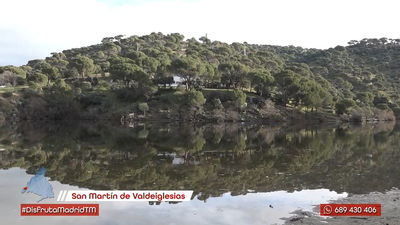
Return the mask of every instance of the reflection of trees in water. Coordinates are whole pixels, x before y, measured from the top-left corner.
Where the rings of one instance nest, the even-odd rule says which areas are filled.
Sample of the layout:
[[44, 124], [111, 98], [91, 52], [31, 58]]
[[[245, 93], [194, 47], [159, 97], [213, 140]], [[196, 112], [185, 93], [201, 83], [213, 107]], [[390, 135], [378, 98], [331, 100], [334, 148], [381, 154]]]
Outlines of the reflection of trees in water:
[[400, 156], [398, 149], [400, 132], [391, 125], [380, 125], [360, 127], [330, 127], [318, 129], [312, 128], [290, 128], [232, 124], [222, 124], [198, 126], [188, 126], [172, 124], [148, 124], [131, 128], [123, 128], [104, 125], [72, 127], [64, 126], [51, 126], [41, 129], [24, 125], [14, 129], [0, 129], [0, 146], [0, 164], [1, 168], [19, 167], [26, 168], [31, 173], [41, 166], [46, 167], [48, 176], [63, 183], [96, 189], [192, 189], [203, 199], [230, 191], [234, 195], [247, 193], [248, 189], [259, 191], [290, 190], [325, 187], [333, 190], [354, 193], [381, 191], [395, 187], [400, 187], [400, 167], [398, 163]]

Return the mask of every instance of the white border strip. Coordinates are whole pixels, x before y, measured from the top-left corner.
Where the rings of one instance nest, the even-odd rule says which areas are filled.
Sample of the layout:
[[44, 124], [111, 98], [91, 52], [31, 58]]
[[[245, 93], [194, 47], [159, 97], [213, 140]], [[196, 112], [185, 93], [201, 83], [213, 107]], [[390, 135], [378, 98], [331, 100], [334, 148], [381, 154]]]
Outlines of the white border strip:
[[58, 201], [60, 201], [63, 193], [64, 191], [65, 190], [61, 190], [59, 193], [57, 200]]

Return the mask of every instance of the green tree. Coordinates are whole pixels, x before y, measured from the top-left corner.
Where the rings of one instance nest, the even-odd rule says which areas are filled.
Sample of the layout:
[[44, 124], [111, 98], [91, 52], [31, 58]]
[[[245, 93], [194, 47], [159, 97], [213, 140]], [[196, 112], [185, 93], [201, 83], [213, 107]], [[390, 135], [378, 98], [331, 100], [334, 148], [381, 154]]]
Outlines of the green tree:
[[218, 69], [221, 74], [221, 83], [222, 83], [228, 88], [232, 87], [233, 86], [234, 88], [243, 87], [246, 83], [247, 79], [248, 67], [243, 64], [239, 62], [227, 62], [219, 65]]
[[144, 84], [144, 83], [148, 84], [150, 82], [149, 78], [145, 72], [131, 60], [130, 59], [118, 57], [119, 58], [115, 58], [111, 61], [110, 72], [111, 75], [114, 79], [122, 81], [124, 83], [125, 87], [130, 87], [130, 82], [135, 81]]
[[361, 92], [357, 94], [357, 99], [359, 99], [361, 103], [365, 106], [369, 106], [373, 105], [374, 95], [373, 93], [369, 92]]
[[210, 45], [211, 44], [211, 40], [206, 37], [207, 36], [203, 36], [198, 39], [201, 41], [202, 41], [202, 43], [206, 45]]
[[44, 74], [39, 72], [35, 72], [33, 75], [29, 76], [28, 81], [31, 81], [41, 86], [44, 86], [48, 84], [48, 77]]
[[5, 71], [9, 71], [16, 75], [17, 75], [23, 78], [26, 78], [26, 71], [24, 70], [20, 67], [12, 66], [13, 65], [8, 65], [3, 67], [2, 66], [0, 73], [3, 73]]
[[52, 66], [47, 62], [44, 60], [37, 60], [33, 68], [34, 71], [43, 73], [44, 74], [48, 77], [47, 81], [48, 81], [47, 85], [49, 86], [50, 85], [50, 81], [54, 81], [53, 82], [59, 78], [60, 77], [60, 73], [58, 69], [57, 68]]
[[191, 90], [186, 93], [186, 100], [185, 104], [190, 112], [191, 112], [193, 116], [193, 120], [196, 120], [197, 118], [197, 114], [201, 112], [203, 109], [203, 105], [205, 104], [206, 100], [203, 95], [202, 92], [193, 90]]
[[148, 104], [144, 102], [145, 103], [139, 103], [138, 106], [139, 110], [142, 111], [144, 116], [146, 116], [146, 112], [150, 109], [149, 108]]
[[[67, 66], [69, 62], [68, 62], [67, 58], [64, 53], [56, 53], [55, 52], [51, 53], [52, 56], [50, 57], [46, 57], [45, 61], [49, 63], [52, 66], [56, 68], [57, 68], [60, 73], [60, 74], [64, 74], [67, 70]], [[56, 78], [52, 80], [55, 81], [53, 80], [58, 79]]]
[[92, 59], [86, 56], [83, 56], [79, 54], [77, 55], [71, 59], [69, 65], [74, 68], [76, 68], [78, 72], [81, 76], [81, 78], [85, 78], [86, 75], [89, 75], [94, 72], [95, 68], [95, 67], [94, 63]]
[[234, 99], [234, 103], [235, 105], [238, 109], [239, 110], [243, 108], [245, 106], [246, 102], [246, 95], [243, 91], [236, 89], [233, 91]]
[[65, 94], [68, 93], [70, 93], [72, 90], [71, 86], [66, 83], [63, 79], [57, 79], [52, 87], [52, 89]]
[[307, 107], [311, 107], [312, 111], [313, 111], [315, 107], [316, 109], [320, 107], [321, 107], [324, 102], [326, 103], [331, 101], [331, 97], [330, 94], [317, 83], [313, 80], [305, 78], [302, 78], [299, 82], [299, 88], [298, 92], [295, 97], [295, 99], [303, 105]]
[[341, 114], [348, 113], [348, 110], [352, 107], [356, 105], [355, 101], [352, 99], [350, 99], [346, 98], [348, 99], [343, 99], [336, 103], [336, 110], [337, 114]]
[[205, 65], [198, 58], [188, 57], [183, 56], [185, 57], [180, 57], [173, 61], [172, 60], [171, 67], [171, 71], [176, 74], [181, 78], [182, 78], [185, 83], [186, 87], [186, 91], [193, 87], [195, 80], [199, 79], [200, 76], [205, 73], [206, 69]]
[[156, 59], [152, 57], [148, 57], [147, 55], [140, 51], [134, 51], [127, 54], [128, 59], [129, 58], [132, 59], [135, 63], [137, 65], [140, 67], [148, 74], [152, 77], [157, 73], [160, 62]]
[[251, 82], [251, 88], [254, 88], [259, 95], [262, 96], [265, 91], [269, 92], [268, 91], [272, 85], [274, 81], [274, 77], [266, 70], [256, 70], [249, 73], [249, 77]]
[[275, 75], [275, 80], [279, 87], [280, 93], [280, 101], [283, 103], [284, 107], [285, 105], [290, 102], [288, 101], [294, 98], [298, 92], [299, 88], [300, 88], [299, 83], [299, 76], [292, 71], [290, 70], [285, 70]]
[[213, 65], [209, 63], [205, 63], [205, 68], [204, 72], [201, 76], [201, 79], [204, 85], [207, 87], [210, 83], [217, 82], [220, 78], [218, 75], [217, 68]]
[[184, 91], [177, 91], [172, 95], [170, 99], [169, 99], [171, 103], [175, 108], [179, 114], [179, 118], [186, 120], [197, 120], [197, 115], [203, 111], [203, 105], [205, 104], [206, 100], [203, 95], [201, 91], [191, 90], [185, 91], [187, 90], [182, 90]]

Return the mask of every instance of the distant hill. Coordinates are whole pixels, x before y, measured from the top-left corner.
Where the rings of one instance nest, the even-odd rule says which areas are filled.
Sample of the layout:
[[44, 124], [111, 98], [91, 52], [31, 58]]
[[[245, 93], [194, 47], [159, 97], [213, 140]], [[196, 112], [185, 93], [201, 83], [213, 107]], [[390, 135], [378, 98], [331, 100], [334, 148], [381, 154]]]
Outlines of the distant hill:
[[[46, 115], [50, 118], [63, 118], [87, 113], [114, 116], [134, 112], [142, 118], [147, 118], [167, 112], [164, 116], [170, 119], [200, 120], [206, 118], [226, 120], [246, 120], [250, 118], [286, 118], [288, 114], [285, 110], [294, 110], [300, 113], [321, 113], [325, 119], [328, 114], [340, 116], [343, 120], [383, 120], [394, 119], [394, 115], [400, 116], [400, 39], [365, 39], [358, 41], [350, 41], [348, 46], [338, 46], [325, 50], [286, 46], [257, 45], [245, 43], [235, 43], [229, 44], [217, 41], [212, 41], [206, 37], [185, 40], [183, 35], [176, 33], [165, 35], [161, 33], [152, 33], [144, 36], [133, 36], [125, 38], [122, 35], [104, 38], [100, 44], [53, 53], [45, 59], [30, 60], [27, 65], [19, 67], [10, 66], [0, 67], [0, 92], [5, 92], [0, 104], [9, 104], [6, 99], [13, 94], [20, 97], [20, 107], [27, 109], [23, 117], [35, 118], [26, 113]], [[39, 101], [46, 113], [37, 113], [37, 108], [24, 100], [33, 96], [44, 101]], [[179, 77], [182, 82], [177, 85], [175, 77]], [[61, 112], [66, 106], [71, 112]], [[169, 87], [174, 84], [182, 87]], [[25, 94], [29, 89], [30, 97]]]

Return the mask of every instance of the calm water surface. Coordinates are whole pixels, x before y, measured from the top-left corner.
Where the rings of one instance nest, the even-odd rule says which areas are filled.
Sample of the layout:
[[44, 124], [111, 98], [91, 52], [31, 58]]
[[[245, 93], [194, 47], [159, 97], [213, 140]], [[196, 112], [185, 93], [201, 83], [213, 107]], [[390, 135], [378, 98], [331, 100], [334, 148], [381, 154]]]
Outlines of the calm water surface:
[[[80, 124], [43, 126], [27, 124], [0, 127], [0, 217], [5, 224], [69, 224], [73, 223], [96, 224], [141, 224], [283, 224], [283, 217], [290, 217], [292, 212], [298, 209], [309, 210], [315, 205], [352, 194], [367, 193], [375, 191], [381, 192], [400, 187], [400, 129], [394, 124], [380, 124], [360, 126], [329, 126], [325, 127], [283, 126], [264, 126], [241, 124], [197, 125], [161, 124], [136, 124], [132, 127]], [[40, 198], [33, 194], [20, 194], [21, 190], [41, 165], [47, 169], [46, 177], [53, 187], [56, 197], [60, 190], [79, 189], [104, 190], [194, 190], [193, 200], [176, 204], [163, 203], [156, 205], [140, 202], [114, 202], [100, 203], [100, 217], [19, 217], [19, 203], [33, 203]], [[56, 199], [46, 199], [40, 203], [54, 203]]]

